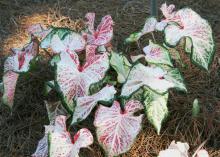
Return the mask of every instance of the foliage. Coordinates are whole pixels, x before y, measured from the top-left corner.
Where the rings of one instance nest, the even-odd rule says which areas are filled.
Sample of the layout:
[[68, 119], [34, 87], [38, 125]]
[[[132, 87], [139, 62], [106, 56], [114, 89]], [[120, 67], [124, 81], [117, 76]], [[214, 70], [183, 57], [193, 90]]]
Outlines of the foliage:
[[[169, 47], [175, 47], [182, 39], [185, 40], [185, 51], [190, 57], [192, 62], [204, 69], [208, 70], [214, 54], [214, 44], [211, 27], [209, 26], [208, 22], [191, 9], [184, 8], [174, 12], [175, 5], [169, 5], [168, 7], [166, 3], [160, 7], [164, 17], [160, 22], [154, 17], [147, 18], [142, 30], [132, 34], [124, 41], [128, 44], [132, 42], [138, 43], [140, 38], [146, 34], [157, 31], [165, 35], [163, 46], [156, 42], [149, 40], [149, 44], [142, 49], [144, 53], [126, 58], [126, 54], [114, 52], [110, 42], [113, 37], [113, 21], [110, 15], [104, 16], [96, 29], [94, 27], [95, 13], [86, 13], [85, 29], [77, 32], [68, 28], [60, 28], [54, 27], [44, 28], [38, 24], [34, 25], [28, 29], [31, 41], [21, 49], [13, 49], [13, 54], [6, 59], [4, 66], [4, 72], [3, 81], [0, 85], [0, 88], [3, 93], [2, 101], [12, 109], [13, 105], [17, 80], [20, 74], [29, 72], [31, 65], [39, 54], [39, 48], [52, 52], [52, 56], [49, 64], [54, 70], [55, 75], [53, 80], [47, 83], [46, 92], [55, 91], [60, 97], [60, 102], [55, 104], [45, 103], [48, 111], [49, 125], [45, 127], [45, 135], [39, 142], [36, 151], [32, 156], [37, 157], [51, 156], [52, 157], [77, 157], [81, 147], [87, 147], [93, 143], [93, 137], [89, 130], [85, 128], [80, 129], [73, 137], [69, 129], [87, 118], [93, 110], [96, 110], [94, 122], [98, 141], [105, 151], [108, 156], [116, 156], [129, 150], [141, 129], [142, 119], [144, 115], [140, 111], [145, 110], [145, 114], [150, 123], [155, 127], [159, 135], [162, 128], [162, 124], [169, 115], [169, 110], [167, 106], [169, 94], [169, 89], [175, 89], [183, 92], [187, 91], [182, 75], [178, 68], [173, 64], [171, 55], [169, 51]], [[180, 153], [187, 156], [189, 146], [185, 144], [172, 142], [167, 151], [162, 151], [158, 156], [163, 157], [167, 152]], [[193, 115], [196, 116], [199, 111], [196, 101], [193, 106]], [[144, 57], [144, 63], [139, 60]], [[68, 123], [67, 119], [71, 119], [71, 123]], [[97, 88], [91, 90], [91, 86]], [[117, 81], [110, 79], [115, 79], [117, 75]]]

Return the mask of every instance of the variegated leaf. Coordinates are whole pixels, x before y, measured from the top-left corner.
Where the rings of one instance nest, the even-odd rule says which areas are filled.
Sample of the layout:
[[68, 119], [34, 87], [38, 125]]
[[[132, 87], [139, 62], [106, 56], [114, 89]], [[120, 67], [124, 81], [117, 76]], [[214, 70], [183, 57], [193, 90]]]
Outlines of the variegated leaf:
[[192, 62], [205, 69], [208, 70], [209, 67], [212, 61], [214, 53], [214, 43], [213, 39], [212, 30], [208, 22], [195, 12], [191, 9], [187, 8], [179, 10], [175, 15], [179, 18], [178, 24], [171, 24], [166, 27], [164, 32], [165, 34], [165, 41], [168, 45], [175, 46], [179, 43], [180, 39], [184, 37], [188, 37], [188, 39], [186, 39], [186, 48], [187, 52], [191, 52], [191, 58]]
[[111, 53], [110, 64], [114, 69], [117, 73], [118, 75], [117, 79], [119, 83], [124, 83], [126, 80], [130, 70], [131, 66], [131, 65], [127, 59], [126, 57], [121, 54], [120, 54], [113, 52]]
[[49, 156], [54, 157], [79, 157], [78, 153], [79, 155], [80, 148], [85, 148], [92, 144], [93, 142], [93, 137], [91, 133], [88, 129], [84, 128], [79, 130], [72, 138], [70, 134], [66, 129], [64, 126], [61, 131], [61, 129], [59, 130], [54, 129], [54, 131], [49, 133]]
[[73, 115], [72, 120], [72, 124], [82, 120], [86, 119], [89, 114], [90, 114], [92, 110], [98, 102], [107, 102], [112, 101], [116, 92], [115, 88], [112, 86], [107, 85], [107, 86], [102, 89], [97, 93], [90, 96], [85, 96], [77, 98], [76, 102], [76, 106]]
[[30, 63], [33, 58], [38, 54], [39, 48], [39, 43], [37, 39], [33, 38], [31, 42], [29, 43], [24, 47], [20, 49], [14, 48], [13, 50], [12, 48], [13, 55], [8, 57], [5, 62], [4, 65], [4, 72], [10, 71], [19, 72], [26, 72], [28, 71], [30, 67]]
[[179, 17], [175, 15], [176, 13], [176, 11], [174, 11], [175, 7], [175, 5], [171, 4], [172, 5], [168, 5], [165, 3], [163, 4], [162, 5], [160, 9], [162, 12], [165, 19], [162, 20], [156, 24], [156, 30], [161, 31], [163, 31], [165, 27], [166, 27], [168, 23], [177, 22], [179, 22]]
[[123, 85], [121, 95], [123, 97], [128, 97], [133, 93], [135, 92], [143, 86], [146, 86], [155, 91], [162, 94], [167, 92], [169, 88], [176, 88], [183, 91], [186, 91], [186, 88], [183, 82], [183, 78], [181, 76], [180, 72], [176, 69], [166, 70], [159, 67], [148, 67], [143, 65], [139, 63], [134, 66], [133, 67], [130, 72], [126, 83]]
[[146, 34], [154, 31], [157, 23], [157, 19], [154, 17], [150, 17], [146, 19], [145, 24], [141, 31], [139, 32], [134, 33], [129, 36], [126, 40], [127, 43], [134, 42], [138, 41], [142, 36]]
[[149, 45], [143, 48], [143, 50], [145, 54], [145, 58], [147, 62], [155, 64], [162, 64], [167, 65], [172, 67], [173, 66], [170, 55], [169, 51], [165, 48], [157, 44], [155, 44], [151, 41], [149, 41]]
[[66, 28], [52, 28], [52, 30], [41, 42], [40, 46], [45, 49], [50, 48], [52, 49], [54, 53], [66, 52], [70, 54], [84, 50], [86, 42], [81, 34], [77, 33]]
[[94, 32], [95, 31], [94, 28], [95, 17], [95, 13], [87, 13], [85, 16], [85, 17], [87, 20], [86, 25], [87, 23], [88, 29], [90, 32]]
[[14, 103], [14, 97], [16, 88], [16, 84], [19, 76], [20, 75], [12, 71], [10, 71], [6, 72], [3, 76], [3, 94], [2, 99], [3, 103], [10, 107], [11, 109]]
[[63, 99], [65, 103], [66, 107], [69, 111], [73, 111], [73, 100], [76, 96], [77, 97], [85, 96], [89, 94], [89, 89], [90, 85], [95, 83], [98, 82], [104, 78], [106, 72], [109, 68], [109, 60], [107, 52], [99, 56], [97, 60], [93, 61], [92, 64], [87, 65], [80, 68], [79, 65], [74, 62], [71, 57], [68, 53], [61, 53], [60, 56], [60, 60], [56, 65], [57, 69], [56, 70], [56, 83], [58, 86], [60, 91], [61, 91]]
[[52, 127], [54, 126], [45, 126], [45, 134], [43, 138], [39, 141], [37, 147], [35, 151], [31, 156], [34, 157], [48, 157], [48, 132], [52, 132], [54, 128]]
[[189, 157], [188, 154], [189, 147], [188, 143], [177, 142], [177, 143], [174, 141], [172, 141], [169, 147], [168, 148], [168, 149], [160, 151], [159, 154], [159, 156], [157, 157]]
[[47, 29], [45, 29], [40, 25], [42, 24], [35, 24], [29, 27], [28, 28], [27, 30], [30, 35], [34, 35], [35, 36], [43, 39], [44, 38], [53, 30], [51, 28]]
[[101, 22], [98, 26], [96, 30], [94, 28], [94, 22], [95, 14], [93, 13], [89, 13], [86, 15], [87, 21], [88, 19], [87, 25], [88, 23], [88, 27], [89, 33], [85, 36], [87, 36], [87, 41], [89, 45], [94, 45], [99, 46], [104, 45], [110, 42], [113, 36], [113, 21], [110, 15], [107, 15], [102, 18]]
[[168, 93], [167, 93], [163, 95], [158, 94], [149, 89], [146, 89], [144, 93], [145, 99], [144, 103], [145, 109], [146, 114], [149, 121], [155, 128], [159, 136], [161, 128], [163, 122], [168, 115], [167, 100], [168, 102]]
[[[61, 128], [65, 127], [65, 120], [66, 120], [65, 116], [58, 116], [53, 118], [56, 118], [52, 121], [50, 121], [50, 125], [46, 125], [45, 128], [45, 134], [44, 136], [38, 143], [36, 151], [32, 154], [32, 157], [48, 157], [48, 134], [54, 132], [55, 128]], [[56, 129], [59, 130], [63, 130], [61, 129]]]
[[139, 101], [136, 101], [132, 100], [125, 104], [125, 110], [123, 111], [121, 110], [119, 102], [115, 101], [111, 107], [100, 106], [97, 110], [95, 117], [95, 119], [94, 124], [97, 129], [96, 131], [98, 140], [108, 155], [110, 157], [116, 156], [120, 154], [124, 153], [129, 150], [135, 139], [141, 128], [141, 124], [143, 115], [135, 116], [134, 115], [135, 112], [143, 108], [143, 107]]

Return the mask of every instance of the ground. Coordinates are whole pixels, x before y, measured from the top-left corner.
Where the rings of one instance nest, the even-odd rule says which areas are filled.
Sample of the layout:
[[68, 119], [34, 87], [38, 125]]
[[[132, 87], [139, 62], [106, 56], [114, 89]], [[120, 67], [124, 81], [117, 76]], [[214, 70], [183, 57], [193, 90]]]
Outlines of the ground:
[[[170, 115], [164, 124], [160, 135], [156, 134], [155, 130], [145, 119], [143, 123], [143, 128], [132, 148], [122, 157], [155, 157], [161, 149], [165, 149], [172, 140], [187, 141], [191, 147], [190, 151], [191, 153], [203, 142], [207, 140], [205, 147], [209, 152], [211, 157], [220, 157], [220, 61], [219, 57], [220, 53], [220, 49], [219, 45], [220, 41], [220, 0], [167, 0], [167, 3], [171, 3], [175, 4], [177, 8], [190, 7], [209, 21], [213, 29], [216, 46], [216, 54], [212, 65], [209, 72], [203, 71], [191, 64], [187, 56], [182, 51], [181, 54], [183, 61], [189, 67], [183, 68], [179, 65], [185, 79], [188, 90], [187, 94], [170, 91], [169, 105]], [[61, 26], [74, 27], [74, 23], [72, 20], [83, 18], [87, 12], [96, 12], [98, 21], [103, 16], [107, 14], [111, 15], [115, 23], [114, 28], [114, 36], [113, 43], [115, 50], [127, 53], [131, 50], [134, 51], [138, 48], [124, 45], [124, 39], [131, 33], [140, 29], [150, 12], [150, 2], [146, 0], [98, 0], [94, 1], [88, 0], [27, 0], [0, 0], [0, 78], [2, 78], [3, 70], [3, 62], [6, 56], [10, 54], [10, 48], [16, 47], [20, 47], [28, 41], [27, 32], [24, 30], [30, 25], [36, 23], [41, 23], [46, 26], [50, 25]], [[44, 103], [45, 96], [43, 94], [44, 81], [52, 79], [52, 74], [51, 70], [43, 61], [40, 67], [36, 67], [34, 71], [30, 73], [31, 77], [24, 75], [20, 78], [16, 91], [14, 108], [10, 111], [6, 106], [0, 104], [0, 157], [17, 157], [30, 156], [34, 151], [37, 145], [38, 140], [43, 137], [44, 125], [49, 124]], [[103, 151], [98, 145], [97, 139], [89, 149], [83, 149], [79, 155], [89, 157], [104, 157]], [[198, 98], [201, 105], [201, 111], [197, 119], [191, 116], [192, 103], [195, 98]], [[88, 126], [94, 135], [95, 130], [91, 124], [93, 117], [92, 117], [82, 124], [82, 126]], [[148, 38], [140, 42], [144, 46]], [[159, 41], [163, 37], [157, 35]], [[158, 0], [159, 6], [163, 1]], [[43, 60], [47, 61], [47, 55]]]

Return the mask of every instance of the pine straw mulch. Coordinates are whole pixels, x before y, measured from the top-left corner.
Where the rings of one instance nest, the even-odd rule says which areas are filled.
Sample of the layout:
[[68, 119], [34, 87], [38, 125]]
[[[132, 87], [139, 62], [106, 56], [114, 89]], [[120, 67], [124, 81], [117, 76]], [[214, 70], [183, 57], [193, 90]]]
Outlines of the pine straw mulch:
[[[216, 44], [216, 55], [209, 73], [202, 71], [191, 64], [189, 60], [183, 52], [181, 53], [182, 61], [188, 65], [186, 69], [178, 65], [183, 73], [188, 90], [188, 94], [179, 93], [174, 91], [170, 92], [169, 106], [170, 116], [164, 124], [160, 136], [158, 136], [152, 126], [144, 119], [143, 128], [131, 150], [122, 156], [125, 157], [155, 157], [159, 151], [166, 148], [172, 140], [187, 141], [191, 147], [190, 152], [192, 152], [203, 142], [207, 140], [205, 147], [209, 152], [211, 157], [220, 157], [220, 70], [219, 66], [220, 62], [219, 56], [220, 30], [220, 5], [219, 0], [214, 0], [210, 1], [204, 0], [181, 0], [171, 0], [167, 3], [174, 3], [179, 8], [186, 6], [191, 7], [209, 21], [213, 28]], [[67, 0], [61, 1], [45, 0], [0, 0], [0, 78], [2, 78], [3, 68], [3, 62], [5, 58], [9, 53], [10, 48], [15, 47], [19, 47], [27, 42], [27, 34], [24, 29], [30, 25], [36, 23], [41, 23], [45, 25], [76, 27], [78, 23], [71, 20], [83, 18], [86, 13], [90, 11], [96, 12], [98, 22], [103, 15], [111, 14], [115, 22], [113, 46], [119, 51], [137, 51], [137, 46], [125, 46], [123, 43], [124, 39], [131, 33], [138, 30], [142, 27], [144, 20], [149, 13], [149, 0], [117, 0], [119, 1], [111, 0], [107, 1], [103, 0], [98, 0], [93, 2], [89, 0]], [[45, 97], [43, 94], [44, 82], [52, 79], [53, 74], [50, 68], [45, 64], [49, 57], [42, 53], [45, 56], [40, 66], [31, 71], [29, 76], [23, 74], [19, 79], [15, 97], [15, 103], [11, 113], [7, 106], [1, 105], [0, 112], [0, 157], [7, 157], [30, 156], [35, 150], [38, 140], [43, 136], [44, 128], [43, 126], [48, 124], [46, 109], [43, 101]], [[80, 156], [93, 157], [104, 157], [103, 151], [98, 145], [96, 139], [90, 150], [84, 148]], [[195, 98], [198, 98], [201, 105], [201, 112], [197, 118], [192, 118], [191, 113], [192, 103]], [[91, 116], [82, 126], [88, 126], [94, 134], [95, 130], [91, 125], [93, 117]], [[140, 43], [147, 43], [147, 37]], [[183, 51], [180, 47], [179, 51]]]

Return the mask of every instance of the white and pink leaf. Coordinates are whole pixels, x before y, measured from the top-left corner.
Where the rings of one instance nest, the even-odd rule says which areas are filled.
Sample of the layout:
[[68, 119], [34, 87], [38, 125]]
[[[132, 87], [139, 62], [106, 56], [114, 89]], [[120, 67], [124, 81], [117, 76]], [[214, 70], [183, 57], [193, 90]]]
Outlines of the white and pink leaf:
[[92, 60], [92, 63], [88, 64], [86, 64], [82, 67], [74, 62], [71, 57], [68, 53], [61, 53], [60, 56], [60, 60], [56, 65], [56, 82], [62, 95], [64, 101], [68, 110], [73, 112], [73, 99], [79, 97], [85, 96], [89, 94], [89, 89], [91, 84], [98, 82], [104, 78], [106, 72], [109, 68], [109, 60], [107, 52], [99, 56], [96, 60]]
[[93, 142], [93, 137], [91, 133], [88, 129], [84, 128], [79, 130], [72, 138], [70, 134], [66, 129], [65, 120], [65, 116], [60, 116], [64, 118], [62, 118], [58, 121], [55, 124], [55, 126], [54, 131], [50, 132], [49, 135], [49, 156], [54, 157], [79, 157], [78, 153], [79, 155], [80, 148], [85, 148], [92, 144]]
[[115, 88], [112, 86], [107, 85], [97, 93], [94, 94], [90, 96], [85, 96], [77, 98], [76, 103], [76, 107], [75, 107], [72, 119], [72, 124], [83, 120], [87, 118], [87, 117], [91, 112], [92, 110], [98, 102], [108, 102], [112, 101], [116, 92]]
[[127, 79], [126, 83], [123, 85], [121, 95], [123, 97], [128, 97], [139, 89], [144, 86], [146, 86], [155, 91], [158, 93], [163, 94], [167, 92], [169, 88], [176, 88], [183, 91], [186, 91], [186, 88], [184, 84], [183, 79], [180, 73], [177, 69], [169, 69], [165, 70], [160, 67], [153, 67], [145, 66], [142, 64], [138, 63], [132, 68]]
[[177, 17], [178, 15], [180, 23], [174, 24], [170, 24], [166, 27], [164, 31], [165, 35], [165, 41], [168, 45], [175, 46], [179, 43], [180, 39], [185, 38], [187, 38], [185, 49], [188, 51], [186, 52], [191, 52], [191, 58], [192, 62], [205, 69], [208, 70], [209, 67], [212, 61], [214, 53], [214, 42], [212, 32], [212, 30], [208, 22], [195, 12], [191, 9], [187, 8], [179, 10], [176, 14]]
[[169, 51], [164, 47], [161, 46], [157, 44], [154, 44], [150, 39], [149, 44], [149, 45], [143, 48], [143, 50], [145, 54], [145, 59], [148, 63], [159, 64], [167, 65], [172, 67], [173, 66], [170, 55]]
[[10, 107], [11, 109], [13, 106], [14, 102], [14, 98], [16, 87], [17, 81], [19, 76], [20, 75], [12, 71], [9, 71], [7, 72], [3, 75], [3, 94], [2, 99], [3, 103]]
[[109, 157], [117, 156], [120, 154], [124, 153], [130, 149], [141, 128], [141, 124], [143, 115], [135, 116], [134, 117], [134, 113], [142, 109], [144, 109], [143, 108], [142, 104], [138, 101], [130, 100], [132, 101], [130, 101], [126, 103], [124, 111], [121, 110], [119, 102], [115, 101], [111, 107], [99, 106], [99, 107], [96, 112], [94, 124], [97, 129], [96, 131], [98, 140], [106, 152]]
[[37, 39], [33, 38], [31, 42], [29, 43], [24, 47], [20, 49], [16, 48], [14, 48], [12, 49], [13, 55], [8, 57], [5, 62], [4, 65], [4, 72], [10, 71], [19, 72], [27, 72], [29, 70], [30, 66], [30, 62], [35, 58], [38, 53], [39, 49], [39, 44]]
[[99, 46], [107, 44], [110, 42], [113, 36], [113, 21], [110, 15], [107, 15], [102, 18], [101, 22], [98, 26], [96, 30], [94, 28], [94, 24], [95, 14], [93, 13], [87, 13], [86, 15], [88, 28], [89, 32], [86, 35], [87, 41], [89, 45], [94, 45]]

